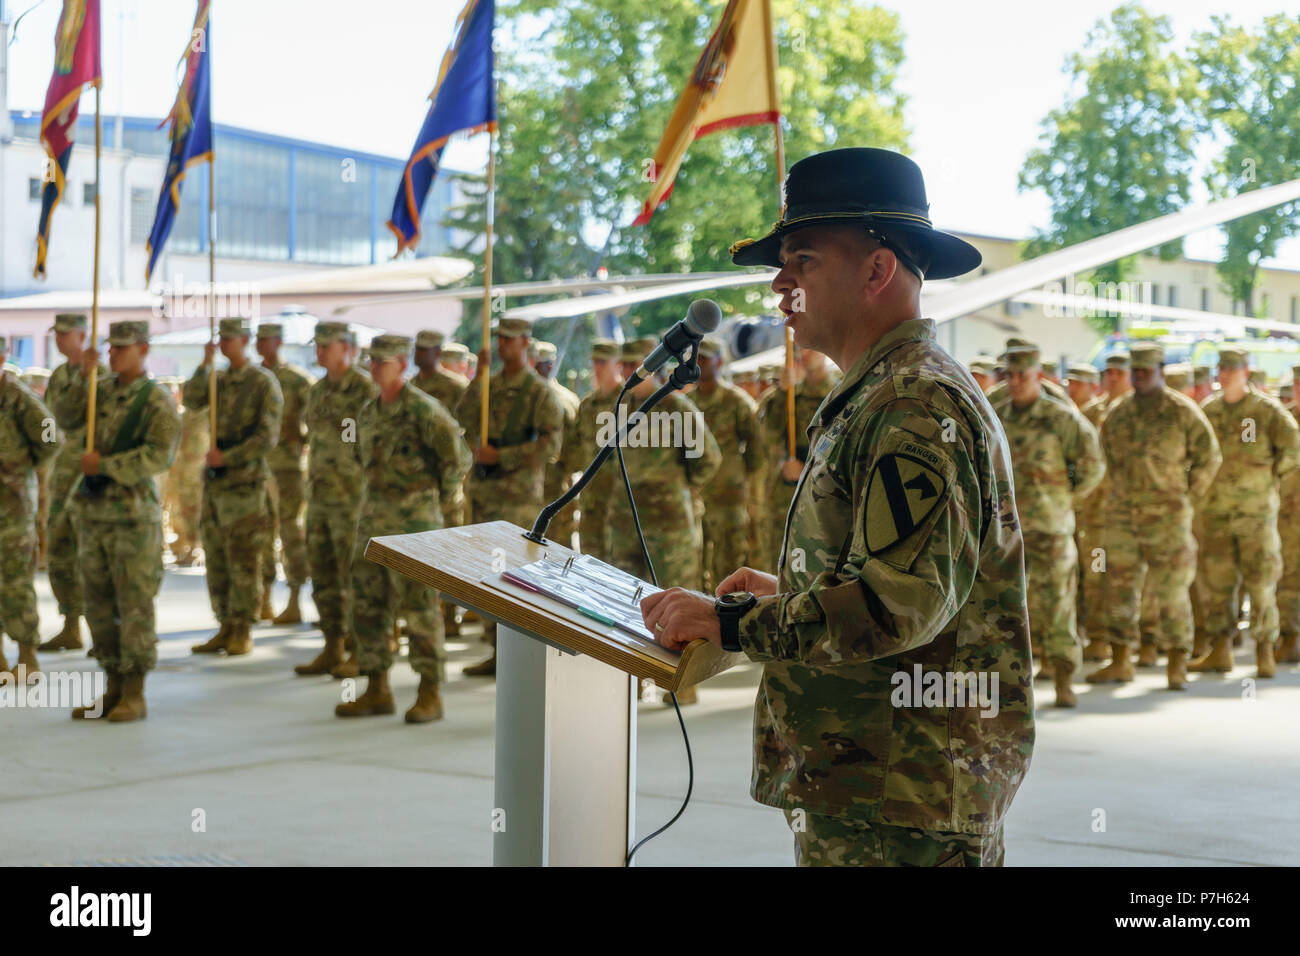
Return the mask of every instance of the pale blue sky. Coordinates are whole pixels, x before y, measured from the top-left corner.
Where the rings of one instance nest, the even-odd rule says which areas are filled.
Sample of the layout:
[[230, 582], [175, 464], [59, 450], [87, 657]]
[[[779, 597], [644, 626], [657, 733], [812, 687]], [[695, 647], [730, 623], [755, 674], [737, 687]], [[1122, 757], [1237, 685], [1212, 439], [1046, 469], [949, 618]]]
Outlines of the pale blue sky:
[[[907, 59], [900, 85], [910, 98], [905, 117], [912, 134], [912, 155], [925, 170], [934, 220], [943, 227], [1017, 237], [1046, 222], [1049, 207], [1040, 193], [1018, 194], [1015, 180], [1025, 154], [1036, 144], [1041, 117], [1061, 103], [1068, 83], [1061, 69], [1065, 55], [1081, 46], [1090, 27], [1116, 5], [1112, 0], [1077, 0], [1066, 5], [1039, 0], [912, 0], [881, 5], [899, 10], [907, 39]], [[213, 0], [214, 114], [215, 121], [393, 156], [408, 154], [462, 0], [311, 0]], [[103, 0], [104, 110], [164, 116], [175, 94], [176, 67], [193, 15], [193, 4], [182, 0]], [[10, 107], [40, 110], [50, 70], [60, 0], [45, 0], [22, 23], [10, 51]], [[1238, 23], [1252, 25], [1287, 6], [1285, 0], [1149, 0], [1147, 9], [1170, 15], [1180, 39], [1208, 27], [1211, 14], [1230, 11]], [[469, 168], [483, 163], [482, 143], [452, 145], [448, 163]], [[1217, 234], [1212, 231], [1189, 239], [1188, 254], [1209, 258], [1216, 256]], [[1300, 239], [1286, 246], [1278, 264], [1300, 270]], [[35, 0], [5, 0], [12, 19]]]

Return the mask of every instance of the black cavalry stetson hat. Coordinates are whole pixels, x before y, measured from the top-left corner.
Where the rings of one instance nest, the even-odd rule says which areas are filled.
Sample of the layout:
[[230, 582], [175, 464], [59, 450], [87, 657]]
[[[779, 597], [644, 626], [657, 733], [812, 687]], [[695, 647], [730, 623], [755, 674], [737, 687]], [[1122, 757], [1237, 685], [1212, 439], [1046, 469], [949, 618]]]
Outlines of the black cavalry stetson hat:
[[[778, 253], [783, 235], [808, 226], [834, 224], [860, 224], [924, 278], [941, 279], [962, 275], [980, 265], [983, 257], [972, 245], [957, 237], [934, 229], [928, 216], [929, 209], [921, 170], [912, 160], [896, 152], [875, 148], [844, 148], [816, 154], [793, 164], [786, 178], [784, 215], [768, 234], [756, 240], [741, 240], [730, 248], [734, 264], [780, 266]], [[919, 250], [923, 262], [913, 262], [889, 241], [893, 235]]]

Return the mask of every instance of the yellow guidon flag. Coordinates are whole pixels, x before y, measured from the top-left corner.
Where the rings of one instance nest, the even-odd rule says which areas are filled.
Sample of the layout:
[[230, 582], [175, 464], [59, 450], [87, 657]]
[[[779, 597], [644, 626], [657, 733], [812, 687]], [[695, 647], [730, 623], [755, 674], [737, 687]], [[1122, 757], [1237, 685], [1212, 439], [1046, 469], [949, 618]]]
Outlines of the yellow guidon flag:
[[644, 225], [672, 191], [675, 177], [692, 140], [723, 129], [780, 122], [780, 109], [776, 78], [776, 54], [770, 0], [728, 0], [720, 22], [701, 54], [657, 148], [649, 174], [655, 185], [633, 225]]

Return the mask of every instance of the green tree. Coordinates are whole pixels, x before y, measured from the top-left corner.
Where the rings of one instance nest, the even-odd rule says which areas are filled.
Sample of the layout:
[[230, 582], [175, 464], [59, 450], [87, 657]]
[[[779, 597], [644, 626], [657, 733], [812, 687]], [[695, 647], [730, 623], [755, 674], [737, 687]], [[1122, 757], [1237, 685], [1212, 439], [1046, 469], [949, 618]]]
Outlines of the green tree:
[[[1042, 123], [1042, 143], [1027, 156], [1019, 176], [1019, 189], [1044, 189], [1051, 203], [1051, 226], [1038, 232], [1024, 245], [1026, 259], [1179, 210], [1188, 202], [1195, 133], [1192, 110], [1197, 98], [1194, 72], [1186, 60], [1172, 49], [1172, 30], [1167, 17], [1153, 17], [1136, 3], [1121, 5], [1089, 32], [1081, 51], [1068, 56], [1065, 67], [1075, 87], [1062, 107], [1049, 113]], [[1136, 269], [1135, 255], [1098, 268], [1091, 278], [1097, 283], [1132, 279]], [[1182, 253], [1181, 240], [1159, 247], [1160, 258], [1173, 259]], [[1114, 330], [1115, 319], [1101, 316], [1093, 325], [1103, 332]]]
[[[716, 133], [692, 143], [669, 200], [645, 227], [630, 226], [649, 192], [649, 162], [692, 68], [718, 20], [723, 3], [694, 0], [621, 0], [616, 4], [595, 4], [587, 0], [502, 0], [498, 15], [499, 142], [493, 274], [496, 282], [533, 280], [587, 274], [600, 262], [614, 275], [730, 269], [729, 244], [740, 238], [759, 234], [778, 217], [772, 129], [769, 125]], [[903, 97], [894, 89], [904, 52], [898, 15], [858, 2], [826, 3], [817, 8], [791, 0], [773, 0], [787, 162], [838, 144], [904, 148]], [[653, 335], [681, 317], [688, 300], [675, 298], [634, 308], [623, 320], [627, 331]], [[468, 182], [469, 203], [449, 214], [449, 224], [477, 235], [482, 229], [481, 183]], [[716, 292], [724, 311], [758, 311], [759, 289]], [[585, 341], [569, 353], [585, 369]], [[481, 238], [467, 245], [477, 257]], [[479, 320], [466, 317], [464, 333]]]
[[[1277, 15], [1266, 18], [1258, 29], [1248, 31], [1232, 24], [1227, 16], [1214, 16], [1212, 29], [1194, 37], [1193, 56], [1206, 97], [1202, 112], [1202, 130], [1227, 141], [1227, 146], [1214, 163], [1207, 182], [1213, 196], [1219, 199], [1300, 177], [1300, 17]], [[1223, 226], [1226, 238], [1223, 257], [1217, 268], [1223, 289], [1248, 316], [1256, 314], [1254, 299], [1260, 261], [1273, 255], [1280, 241], [1300, 232], [1300, 205], [1293, 203], [1230, 221]]]

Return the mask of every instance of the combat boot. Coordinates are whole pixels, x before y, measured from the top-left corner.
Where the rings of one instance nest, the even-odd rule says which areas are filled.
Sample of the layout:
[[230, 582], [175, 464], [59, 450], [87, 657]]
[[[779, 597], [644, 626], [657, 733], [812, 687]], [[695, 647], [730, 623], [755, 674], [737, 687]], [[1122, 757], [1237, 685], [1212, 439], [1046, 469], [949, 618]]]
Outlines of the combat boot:
[[413, 706], [404, 713], [405, 722], [414, 724], [440, 720], [444, 715], [443, 705], [440, 697], [438, 681], [429, 677], [421, 676], [416, 700]]
[[1282, 637], [1276, 651], [1276, 663], [1293, 663], [1300, 662], [1300, 635], [1293, 635]]
[[227, 656], [236, 656], [245, 655], [252, 652], [253, 646], [253, 641], [250, 634], [250, 626], [248, 622], [239, 622], [231, 625], [230, 633], [225, 646]]
[[1214, 638], [1211, 650], [1204, 655], [1193, 660], [1188, 666], [1188, 671], [1197, 673], [1210, 672], [1229, 673], [1233, 667], [1233, 661], [1230, 643], [1231, 638], [1227, 636]]
[[1211, 650], [1212, 643], [1209, 637], [1205, 635], [1199, 635], [1194, 638], [1194, 644], [1191, 656], [1193, 660], [1203, 657]]
[[494, 651], [491, 657], [477, 664], [464, 667], [463, 674], [467, 676], [489, 676], [494, 677], [496, 673], [496, 655]]
[[460, 636], [460, 625], [457, 616], [457, 606], [444, 600], [442, 608], [443, 612], [445, 635], [447, 637], [456, 637]]
[[228, 622], [222, 622], [216, 635], [204, 643], [192, 646], [191, 653], [199, 654], [208, 653], [218, 653], [225, 649], [231, 626]]
[[277, 625], [300, 624], [302, 620], [299, 602], [301, 588], [298, 586], [291, 586], [289, 602], [284, 611], [274, 617], [273, 623]]
[[1168, 651], [1167, 669], [1167, 685], [1169, 690], [1186, 690], [1188, 686], [1186, 661], [1187, 655], [1184, 650], [1173, 648]]
[[1035, 681], [1052, 680], [1054, 676], [1054, 666], [1052, 661], [1048, 660], [1043, 660], [1040, 665], [1039, 670], [1035, 677]]
[[108, 722], [129, 722], [147, 718], [147, 708], [143, 693], [145, 676], [142, 672], [123, 676], [121, 699], [107, 716]]
[[1059, 660], [1052, 663], [1052, 673], [1055, 685], [1055, 697], [1054, 706], [1060, 708], [1073, 708], [1077, 706], [1077, 698], [1072, 689], [1071, 679], [1074, 668], [1071, 663]]
[[1083, 659], [1086, 661], [1104, 661], [1108, 659], [1109, 655], [1109, 646], [1106, 642], [1098, 640], [1090, 640], [1083, 650]]
[[1085, 678], [1088, 683], [1118, 683], [1131, 682], [1135, 677], [1135, 671], [1134, 666], [1130, 659], [1130, 649], [1128, 645], [1113, 643], [1111, 645], [1113, 656], [1111, 663], [1097, 671], [1090, 674]]
[[260, 621], [273, 622], [276, 616], [271, 603], [271, 584], [263, 587], [261, 595], [261, 601], [257, 619]]
[[41, 651], [78, 650], [83, 648], [83, 642], [80, 624], [81, 620], [80, 615], [67, 615], [64, 619], [63, 629], [56, 636], [40, 644], [37, 649]]
[[1257, 672], [1256, 677], [1261, 679], [1272, 678], [1276, 676], [1276, 664], [1272, 642], [1262, 641], [1256, 641], [1256, 656]]
[[71, 715], [73, 719], [99, 719], [107, 716], [112, 709], [117, 706], [122, 694], [123, 680], [121, 675], [114, 673], [108, 673], [106, 677], [105, 693], [89, 707], [78, 707], [73, 709]]
[[336, 679], [346, 679], [359, 677], [360, 673], [356, 657], [354, 654], [350, 659], [346, 660], [332, 668], [330, 671], [331, 676]]
[[12, 673], [3, 649], [3, 635], [0, 633], [0, 673]]
[[35, 645], [20, 644], [18, 658], [14, 670], [15, 677], [21, 682], [31, 683], [41, 672], [36, 653]]
[[301, 675], [318, 675], [331, 673], [332, 669], [345, 662], [345, 638], [326, 636], [324, 650], [308, 664], [301, 664], [294, 667], [295, 673]]
[[390, 715], [395, 713], [395, 703], [389, 687], [388, 672], [380, 670], [367, 675], [368, 679], [367, 687], [361, 696], [354, 701], [337, 704], [335, 708], [335, 716], [346, 717], [381, 715]]
[[1155, 644], [1147, 643], [1140, 646], [1137, 662], [1137, 666], [1143, 668], [1156, 666], [1158, 662], [1158, 653]]

